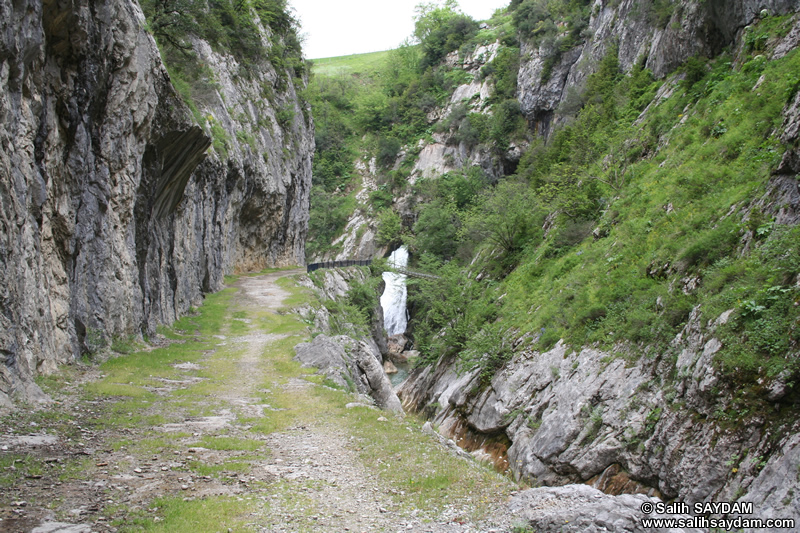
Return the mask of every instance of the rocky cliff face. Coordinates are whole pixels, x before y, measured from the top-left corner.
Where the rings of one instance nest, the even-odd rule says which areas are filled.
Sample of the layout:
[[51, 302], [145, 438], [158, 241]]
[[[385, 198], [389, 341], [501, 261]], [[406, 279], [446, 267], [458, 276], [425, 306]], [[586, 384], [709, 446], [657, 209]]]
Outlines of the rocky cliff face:
[[[197, 53], [216, 72], [216, 88], [197, 107], [222, 127], [224, 150], [208, 151], [212, 141], [208, 124], [202, 130], [175, 91], [137, 4], [126, 0], [20, 1], [1, 4], [0, 79], [4, 88], [0, 95], [0, 203], [0, 300], [0, 404], [13, 397], [36, 398], [40, 394], [32, 379], [85, 352], [99, 349], [114, 337], [154, 333], [157, 324], [170, 322], [202, 299], [202, 293], [221, 288], [223, 276], [233, 270], [303, 263], [313, 134], [291, 84], [276, 95], [275, 103], [297, 111], [289, 123], [277, 126], [275, 106], [257, 98], [256, 85], [275, 82], [278, 73], [267, 63], [258, 66], [251, 80], [237, 77], [234, 59], [214, 52], [205, 42], [194, 43]], [[247, 137], [237, 133], [261, 118], [273, 118], [273, 127], [252, 128]]]
[[563, 52], [547, 76], [545, 67], [549, 53], [540, 47], [523, 42], [521, 48], [521, 63], [518, 78], [520, 108], [534, 130], [541, 135], [547, 135], [555, 125], [564, 121], [570, 112], [561, 105], [568, 100], [570, 91], [580, 91], [587, 77], [594, 72], [598, 61], [614, 46], [618, 46], [620, 66], [627, 72], [638, 63], [651, 70], [657, 78], [662, 78], [696, 55], [713, 57], [740, 39], [743, 29], [762, 15], [784, 14], [798, 11], [798, 4], [791, 0], [738, 0], [734, 1], [718, 0], [705, 1], [685, 0], [676, 3], [668, 22], [660, 24], [647, 14], [644, 3], [637, 0], [624, 0], [617, 2], [595, 0], [589, 26], [584, 32], [586, 39], [581, 45]]
[[684, 331], [674, 339], [668, 352], [653, 354], [632, 365], [624, 352], [606, 353], [594, 349], [568, 350], [561, 344], [544, 353], [523, 350], [483, 387], [478, 372], [460, 373], [455, 361], [441, 361], [439, 365], [415, 371], [397, 392], [407, 410], [428, 412], [441, 433], [453, 439], [475, 455], [533, 485], [557, 486], [582, 481], [611, 494], [644, 494], [687, 502], [742, 500], [755, 503], [759, 518], [800, 518], [800, 502], [795, 494], [800, 427], [785, 414], [793, 405], [785, 383], [775, 382], [767, 393], [775, 408], [775, 417], [750, 417], [737, 411], [736, 402], [721, 400], [715, 388], [720, 384], [711, 360], [722, 344], [714, 337], [714, 330], [728, 319], [729, 311], [708, 325], [695, 311]]

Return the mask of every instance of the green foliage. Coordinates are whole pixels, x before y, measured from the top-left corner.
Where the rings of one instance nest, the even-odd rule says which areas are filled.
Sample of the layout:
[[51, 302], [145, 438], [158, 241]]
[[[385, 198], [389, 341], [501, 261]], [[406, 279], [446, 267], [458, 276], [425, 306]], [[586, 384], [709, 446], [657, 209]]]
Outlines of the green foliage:
[[397, 213], [390, 209], [385, 209], [378, 217], [378, 224], [376, 237], [376, 241], [379, 246], [391, 246], [399, 243], [401, 238], [402, 230], [402, 222], [401, 218]]
[[436, 65], [449, 53], [458, 49], [478, 32], [478, 23], [468, 16], [458, 11], [457, 1], [453, 0], [446, 0], [441, 6], [434, 3], [420, 4], [416, 7], [415, 26], [414, 36], [418, 39], [421, 45], [423, 56], [420, 65], [422, 69]]
[[515, 47], [501, 47], [495, 58], [481, 69], [481, 76], [492, 80], [494, 87], [494, 91], [490, 99], [490, 103], [505, 101], [516, 97], [518, 75], [520, 63], [519, 49]]
[[333, 240], [342, 232], [350, 215], [355, 207], [356, 201], [354, 195], [332, 195], [319, 188], [312, 187], [311, 196], [311, 206], [309, 224], [309, 232], [313, 237], [306, 246], [308, 256], [312, 257], [331, 249]]
[[[446, 179], [435, 186], [419, 183], [418, 192], [431, 203], [420, 208], [420, 215], [431, 209], [424, 223], [418, 222], [416, 243], [439, 236], [417, 262], [444, 275], [438, 282], [418, 281], [411, 292], [413, 336], [423, 352], [423, 363], [458, 354], [473, 368], [506, 359], [508, 338], [532, 334], [538, 350], [550, 349], [560, 338], [574, 346], [591, 345], [607, 348], [620, 342], [663, 350], [698, 308], [704, 324], [717, 318], [723, 311], [734, 309], [731, 319], [717, 331], [724, 344], [715, 361], [733, 386], [780, 375], [792, 385], [800, 376], [800, 296], [796, 288], [800, 243], [797, 228], [782, 226], [772, 219], [773, 207], [754, 209], [785, 148], [780, 142], [782, 108], [797, 84], [800, 56], [795, 50], [779, 61], [744, 56], [741, 70], [734, 70], [729, 56], [688, 61], [681, 90], [662, 100], [653, 102], [658, 85], [647, 70], [637, 66], [623, 76], [613, 50], [573, 100], [573, 120], [552, 134], [546, 144], [534, 142], [518, 166], [516, 179], [507, 179], [459, 207]], [[516, 221], [529, 232], [515, 246], [504, 246], [500, 230]], [[473, 117], [464, 110], [455, 110], [451, 132]], [[766, 31], [759, 24], [752, 31], [774, 35], [783, 24]], [[448, 228], [457, 228], [455, 251], [449, 241]], [[515, 249], [513, 261], [506, 261], [504, 250]], [[660, 413], [653, 412], [647, 422], [650, 426]]]
[[413, 248], [422, 253], [428, 253], [444, 259], [451, 259], [455, 254], [458, 247], [457, 238], [460, 222], [457, 211], [452, 204], [445, 204], [438, 200], [426, 204], [422, 206], [418, 219], [414, 226], [413, 230], [416, 237], [413, 242]]
[[470, 371], [480, 367], [479, 374], [482, 384], [487, 385], [496, 372], [514, 355], [511, 346], [511, 341], [507, 333], [503, 331], [500, 323], [488, 324], [466, 342], [465, 349], [458, 355], [462, 368]]
[[467, 237], [475, 247], [484, 242], [500, 250], [500, 257], [495, 260], [504, 272], [515, 266], [519, 255], [526, 246], [538, 244], [542, 238], [541, 228], [546, 212], [538, 206], [538, 200], [529, 187], [522, 183], [508, 180], [498, 183], [496, 187], [485, 191], [466, 216], [465, 230]]
[[[743, 268], [738, 271], [735, 287], [721, 292], [716, 298], [736, 305], [736, 315], [722, 327], [723, 348], [720, 355], [720, 367], [728, 377], [737, 381], [748, 380], [761, 373], [774, 377], [788, 370], [792, 382], [800, 376], [800, 362], [797, 357], [800, 346], [800, 305], [800, 292], [793, 283], [800, 272], [800, 267], [795, 259], [800, 250], [800, 227], [778, 226], [770, 237], [744, 263]], [[709, 272], [709, 278], [724, 275], [731, 267], [721, 265]]]
[[644, 3], [645, 14], [649, 22], [654, 26], [661, 29], [666, 27], [673, 15], [678, 4], [675, 0], [650, 0]]
[[[432, 364], [441, 357], [461, 353], [467, 346], [468, 340], [479, 332], [487, 322], [493, 322], [497, 317], [497, 309], [494, 293], [487, 284], [473, 281], [465, 277], [459, 266], [453, 262], [445, 264], [427, 252], [418, 259], [418, 267], [427, 272], [433, 272], [440, 277], [436, 279], [409, 279], [409, 305], [414, 314], [413, 333], [415, 344], [422, 354], [417, 364]], [[496, 361], [498, 357], [505, 357], [505, 352], [498, 352], [487, 357], [486, 361], [492, 360]], [[475, 345], [476, 351], [481, 343]]]
[[291, 104], [287, 104], [277, 110], [276, 114], [276, 118], [279, 124], [282, 129], [286, 130], [290, 130], [295, 118], [295, 107]]
[[209, 123], [212, 139], [212, 146], [219, 156], [223, 159], [227, 158], [227, 151], [230, 145], [230, 137], [219, 122], [209, 115]]
[[346, 78], [334, 78], [315, 76], [309, 86], [307, 93], [314, 113], [315, 125], [315, 153], [312, 176], [313, 184], [321, 187], [327, 192], [332, 192], [348, 183], [353, 173], [353, 163], [355, 153], [348, 144], [349, 138], [353, 134], [352, 115], [355, 99], [359, 89], [354, 81]]
[[378, 287], [382, 280], [381, 272], [369, 270], [370, 275], [361, 282], [352, 279], [349, 283], [349, 289], [345, 298], [326, 300], [323, 303], [330, 313], [330, 324], [332, 332], [337, 335], [341, 334], [348, 335], [368, 335], [370, 324], [375, 320], [375, 312], [379, 305], [379, 296]]
[[[285, 85], [289, 78], [301, 78], [306, 74], [297, 32], [297, 22], [290, 16], [286, 0], [143, 0], [142, 8], [147, 20], [147, 27], [157, 41], [174, 86], [192, 111], [197, 122], [201, 125], [205, 122], [196, 104], [216, 89], [216, 82], [208, 66], [200, 61], [191, 44], [191, 37], [203, 38], [217, 52], [232, 55], [240, 65], [240, 74], [250, 77], [252, 66], [267, 57], [278, 73], [280, 83]], [[270, 46], [264, 47], [262, 25], [268, 27]], [[223, 148], [217, 143], [216, 148]]]
[[217, 51], [232, 54], [245, 67], [265, 52], [254, 12], [262, 24], [268, 26], [277, 39], [282, 39], [286, 55], [299, 59], [301, 55], [300, 45], [296, 35], [296, 22], [289, 14], [285, 0], [256, 0], [252, 1], [214, 0], [207, 2], [199, 0], [144, 0], [142, 6], [150, 30], [161, 46], [182, 54], [188, 59], [194, 57], [189, 37], [193, 35], [209, 42]]
[[492, 114], [470, 112], [466, 103], [455, 106], [448, 117], [437, 124], [437, 131], [442, 132], [449, 131], [451, 135], [446, 142], [451, 145], [457, 145], [463, 143], [468, 147], [472, 148], [481, 143], [491, 145], [497, 154], [503, 154], [508, 148], [512, 141], [527, 138], [527, 123], [521, 112], [518, 101], [514, 98], [496, 102], [491, 106]]

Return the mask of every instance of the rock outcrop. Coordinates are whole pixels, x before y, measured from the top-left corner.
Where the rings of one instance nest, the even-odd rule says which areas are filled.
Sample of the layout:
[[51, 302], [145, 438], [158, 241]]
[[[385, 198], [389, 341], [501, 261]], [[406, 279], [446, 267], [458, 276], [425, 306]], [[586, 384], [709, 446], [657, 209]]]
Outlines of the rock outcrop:
[[[0, 272], [0, 404], [15, 396], [27, 399], [42, 397], [32, 378], [107, 344], [112, 338], [154, 333], [157, 324], [169, 323], [202, 299], [203, 293], [221, 288], [224, 275], [234, 270], [303, 263], [313, 142], [312, 124], [301, 107], [291, 81], [269, 102], [258, 97], [258, 87], [276, 82], [279, 74], [269, 62], [254, 66], [250, 79], [238, 76], [236, 59], [213, 51], [207, 43], [195, 41], [195, 52], [215, 73], [217, 85], [196, 107], [207, 119], [202, 129], [175, 90], [138, 5], [130, 0], [76, 0], [65, 2], [23, 0], [0, 4], [0, 80], [4, 88], [0, 95]], [[278, 105], [295, 110], [294, 120], [279, 127], [253, 127], [261, 119], [275, 118]], [[217, 148], [209, 152], [212, 122], [216, 126]]]
[[699, 528], [657, 527], [644, 527], [643, 520], [648, 518], [691, 519], [688, 515], [666, 515], [655, 513], [648, 514], [641, 512], [642, 504], [651, 505], [664, 504], [659, 499], [638, 495], [610, 496], [588, 486], [573, 485], [562, 487], [529, 489], [513, 497], [508, 506], [509, 513], [514, 517], [514, 522], [521, 527], [532, 527], [535, 531], [543, 533], [572, 533], [619, 532], [642, 533], [680, 533], [701, 532], [706, 530]]
[[[715, 390], [721, 384], [711, 360], [722, 344], [713, 336], [716, 327], [728, 320], [729, 312], [706, 326], [696, 309], [683, 331], [676, 337], [667, 353], [646, 356], [633, 364], [622, 347], [620, 353], [608, 353], [589, 348], [573, 352], [560, 343], [546, 353], [522, 351], [498, 372], [488, 386], [481, 386], [479, 372], [458, 373], [456, 361], [441, 361], [437, 366], [415, 370], [397, 392], [407, 410], [428, 413], [443, 435], [455, 440], [469, 451], [482, 449], [494, 458], [495, 466], [506, 466], [515, 477], [535, 485], [554, 486], [585, 482], [611, 494], [643, 493], [693, 504], [706, 501], [753, 501], [761, 518], [800, 518], [794, 457], [800, 452], [797, 422], [779, 423], [781, 409], [792, 409], [793, 400], [777, 394], [768, 397], [775, 404], [776, 420], [731, 413], [732, 408]], [[664, 376], [676, 376], [668, 387]]]
[[403, 413], [402, 406], [381, 364], [380, 354], [369, 344], [363, 341], [357, 341], [347, 336], [329, 337], [323, 334], [316, 337], [309, 343], [302, 343], [295, 346], [296, 353], [295, 360], [306, 366], [316, 368], [330, 380], [345, 389], [354, 387], [358, 393], [370, 395], [380, 409]]
[[618, 56], [621, 68], [627, 73], [638, 63], [650, 69], [657, 78], [663, 78], [685, 63], [692, 56], [714, 57], [741, 37], [742, 31], [759, 17], [797, 12], [800, 7], [793, 0], [711, 0], [703, 2], [689, 1], [675, 2], [670, 18], [666, 22], [655, 20], [639, 0], [623, 0], [619, 2], [607, 2], [595, 0], [588, 26], [581, 34], [586, 38], [580, 45], [562, 52], [555, 63], [546, 68], [551, 52], [543, 47], [526, 42], [522, 42], [520, 55], [521, 61], [518, 77], [518, 97], [520, 108], [534, 131], [547, 137], [554, 126], [566, 120], [570, 113], [567, 103], [571, 92], [579, 94], [587, 77], [594, 72], [600, 59], [614, 46], [618, 46]]

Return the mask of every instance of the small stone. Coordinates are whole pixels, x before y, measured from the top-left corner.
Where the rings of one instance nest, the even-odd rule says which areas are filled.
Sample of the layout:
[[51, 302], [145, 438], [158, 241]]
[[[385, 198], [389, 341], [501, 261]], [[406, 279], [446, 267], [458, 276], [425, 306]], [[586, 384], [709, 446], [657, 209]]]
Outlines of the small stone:
[[378, 418], [377, 421], [382, 422], [387, 422], [388, 420], [384, 417], [382, 416]]
[[187, 490], [189, 489], [189, 485], [184, 484], [182, 485], [181, 486], [181, 490]]
[[134, 468], [133, 471], [138, 474], [138, 473], [142, 473], [142, 469], [138, 468]]

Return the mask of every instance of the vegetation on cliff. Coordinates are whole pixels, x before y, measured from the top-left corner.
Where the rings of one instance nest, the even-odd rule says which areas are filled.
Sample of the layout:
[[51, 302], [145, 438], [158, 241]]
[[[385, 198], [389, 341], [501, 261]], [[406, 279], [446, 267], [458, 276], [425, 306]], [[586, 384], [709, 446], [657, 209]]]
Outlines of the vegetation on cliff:
[[290, 13], [286, 0], [143, 0], [142, 6], [147, 22], [147, 28], [156, 39], [174, 86], [192, 111], [198, 124], [204, 127], [207, 123], [214, 140], [214, 147], [221, 155], [225, 154], [225, 133], [215, 119], [200, 112], [201, 104], [218, 86], [214, 71], [198, 57], [194, 44], [198, 39], [207, 42], [214, 51], [231, 56], [238, 64], [238, 75], [248, 78], [253, 76], [255, 65], [267, 61], [275, 70], [277, 77], [274, 84], [262, 83], [261, 97], [272, 105], [276, 103], [275, 94], [285, 91], [290, 81], [298, 88], [304, 87], [307, 67], [303, 60], [297, 20]]
[[[712, 58], [694, 57], [667, 79], [658, 80], [641, 64], [624, 73], [613, 45], [582, 86], [570, 90], [559, 111], [568, 119], [545, 139], [531, 134], [514, 99], [520, 58], [518, 38], [546, 47], [544, 80], [562, 52], [582, 41], [590, 12], [587, 1], [513, 1], [506, 12], [498, 12], [487, 29], [465, 31], [458, 48], [442, 36], [455, 18], [424, 16], [456, 8], [451, 4], [422, 12], [417, 22], [419, 45], [392, 52], [388, 66], [361, 77], [316, 77], [314, 103], [319, 127], [316, 188], [341, 209], [337, 222], [312, 204], [312, 218], [326, 216], [331, 224], [311, 237], [328, 244], [347, 222], [346, 192], [352, 191], [353, 156], [365, 151], [376, 157], [380, 187], [373, 195], [372, 209], [380, 213], [391, 209], [392, 199], [411, 192], [415, 201], [415, 222], [398, 228], [396, 215], [378, 215], [395, 229], [382, 242], [403, 241], [411, 247], [418, 268], [436, 271], [441, 280], [415, 280], [411, 293], [412, 334], [423, 363], [433, 363], [445, 355], [458, 355], [465, 368], [482, 367], [487, 378], [519, 349], [549, 350], [560, 338], [576, 348], [589, 345], [605, 348], [628, 346], [632, 353], [669, 353], [668, 344], [696, 311], [708, 322], [732, 310], [722, 329], [723, 345], [714, 362], [733, 388], [780, 377], [791, 385], [800, 374], [797, 355], [800, 348], [800, 296], [797, 285], [800, 232], [796, 226], [778, 221], [773, 188], [782, 177], [773, 176], [787, 148], [781, 141], [783, 113], [797, 95], [800, 58], [796, 49], [775, 60], [768, 59], [771, 47], [797, 22], [793, 16], [765, 16], [746, 30], [742, 47]], [[446, 133], [455, 145], [490, 148], [500, 158], [515, 140], [529, 145], [515, 168], [497, 183], [477, 166], [408, 185], [417, 142], [437, 131]], [[498, 56], [482, 70], [495, 82], [489, 108], [474, 110], [467, 101], [435, 124], [435, 110], [444, 106], [463, 72], [440, 59], [457, 48], [463, 58], [476, 44], [500, 41]], [[663, 24], [672, 14], [670, 2], [648, 3], [647, 19]], [[326, 162], [336, 153], [341, 169]], [[336, 131], [338, 145], [324, 141]]]
[[[377, 190], [371, 194], [371, 215], [396, 226], [396, 220], [382, 215], [396, 198], [411, 190], [407, 181], [419, 150], [414, 148], [420, 140], [430, 140], [435, 127], [429, 115], [448, 103], [454, 89], [473, 78], [459, 66], [442, 62], [442, 58], [455, 51], [464, 54], [502, 38], [515, 42], [510, 25], [510, 17], [499, 13], [491, 29], [480, 29], [477, 23], [459, 11], [454, 1], [442, 5], [428, 4], [418, 7], [415, 36], [420, 44], [409, 43], [382, 55], [371, 54], [363, 65], [345, 57], [334, 65], [330, 59], [316, 66], [307, 94], [314, 113], [316, 128], [316, 151], [314, 163], [311, 216], [307, 257], [317, 257], [331, 250], [331, 241], [340, 234], [356, 206], [354, 195], [357, 187], [355, 161], [359, 156], [367, 161], [374, 158], [379, 171]], [[514, 133], [524, 136], [524, 121], [513, 97], [516, 75], [508, 75], [507, 63], [514, 63], [515, 58], [508, 54], [495, 60], [484, 75], [489, 76], [498, 68], [500, 72], [492, 77], [499, 88], [490, 108], [498, 111], [493, 114], [469, 113], [462, 109], [454, 114], [448, 123], [466, 138], [479, 142], [507, 143]], [[398, 241], [399, 235], [384, 228], [384, 242]]]

